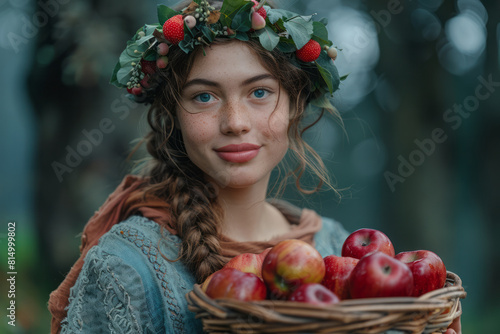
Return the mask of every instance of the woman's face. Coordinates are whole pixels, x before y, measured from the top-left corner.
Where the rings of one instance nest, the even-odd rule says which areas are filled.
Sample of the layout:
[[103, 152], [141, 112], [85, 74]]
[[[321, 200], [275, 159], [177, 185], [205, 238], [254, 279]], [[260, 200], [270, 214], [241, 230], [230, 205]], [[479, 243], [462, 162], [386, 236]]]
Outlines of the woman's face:
[[282, 160], [288, 148], [288, 130], [290, 106], [288, 94], [280, 87], [279, 83], [261, 63], [258, 57], [242, 42], [236, 41], [230, 43], [215, 45], [205, 49], [206, 55], [198, 53], [182, 91], [181, 104], [177, 109], [177, 116], [188, 156], [208, 177], [222, 187], [243, 188], [258, 184], [266, 186], [272, 169]]

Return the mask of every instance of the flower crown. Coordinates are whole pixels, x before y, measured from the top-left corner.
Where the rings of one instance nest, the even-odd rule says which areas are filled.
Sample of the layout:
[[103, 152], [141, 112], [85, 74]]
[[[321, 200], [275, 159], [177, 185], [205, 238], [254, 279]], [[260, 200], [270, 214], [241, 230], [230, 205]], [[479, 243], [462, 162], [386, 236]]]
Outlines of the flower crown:
[[224, 0], [221, 9], [217, 10], [206, 0], [193, 0], [183, 11], [176, 11], [164, 5], [158, 5], [158, 24], [146, 24], [138, 30], [120, 56], [112, 75], [111, 83], [121, 88], [127, 88], [129, 98], [137, 102], [150, 103], [154, 98], [157, 86], [150, 80], [154, 74], [168, 67], [168, 55], [171, 48], [179, 48], [187, 54], [193, 51], [196, 46], [208, 46], [217, 38], [233, 38], [243, 41], [256, 40], [267, 50], [272, 51], [276, 48], [286, 56], [291, 63], [307, 72], [313, 84], [312, 89], [316, 98], [310, 101], [312, 105], [322, 108], [333, 108], [327, 96], [337, 90], [340, 83], [345, 77], [340, 78], [333, 61], [337, 56], [337, 50], [328, 39], [327, 20], [314, 21], [312, 16], [303, 16], [283, 9], [273, 9], [265, 5], [265, 0], [258, 2], [254, 0]]

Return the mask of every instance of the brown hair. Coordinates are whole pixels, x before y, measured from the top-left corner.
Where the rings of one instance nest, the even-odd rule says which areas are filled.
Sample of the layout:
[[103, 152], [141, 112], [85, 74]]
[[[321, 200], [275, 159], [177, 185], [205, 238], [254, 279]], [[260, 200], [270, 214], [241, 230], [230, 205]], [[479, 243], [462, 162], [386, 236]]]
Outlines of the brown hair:
[[[182, 241], [178, 255], [195, 274], [198, 282], [202, 282], [206, 277], [223, 266], [227, 260], [221, 256], [220, 242], [220, 228], [223, 217], [223, 210], [217, 199], [217, 186], [208, 182], [203, 173], [188, 157], [183, 143], [181, 131], [176, 125], [176, 110], [182, 89], [196, 57], [202, 54], [200, 48], [187, 55], [180, 50], [172, 48], [169, 54], [169, 67], [159, 72], [157, 78], [160, 86], [157, 90], [157, 97], [149, 109], [147, 119], [152, 131], [143, 139], [147, 144], [147, 149], [152, 158], [149, 162], [146, 173], [150, 182], [144, 188], [145, 196], [160, 197], [168, 203], [171, 213], [171, 218], [178, 231], [178, 235]], [[226, 38], [215, 41], [212, 45], [223, 43], [245, 43], [259, 58], [263, 65], [289, 94], [291, 110], [288, 134], [291, 150], [298, 162], [298, 167], [291, 173], [296, 175], [298, 189], [304, 192], [312, 192], [320, 188], [323, 183], [331, 184], [321, 159], [310, 146], [305, 143], [302, 138], [303, 133], [309, 126], [301, 129], [300, 125], [303, 118], [307, 102], [311, 97], [311, 84], [308, 74], [291, 63], [284, 54], [278, 51], [267, 52], [257, 41], [243, 42]], [[319, 178], [318, 188], [308, 191], [300, 187], [300, 179], [307, 167]], [[285, 183], [288, 174], [279, 186], [280, 190]]]

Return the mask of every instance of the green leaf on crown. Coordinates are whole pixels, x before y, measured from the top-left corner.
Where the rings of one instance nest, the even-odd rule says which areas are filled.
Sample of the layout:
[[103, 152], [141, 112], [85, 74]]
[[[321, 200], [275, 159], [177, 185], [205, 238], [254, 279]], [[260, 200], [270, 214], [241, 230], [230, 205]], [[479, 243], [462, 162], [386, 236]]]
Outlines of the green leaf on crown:
[[276, 32], [271, 28], [271, 27], [267, 26], [263, 29], [261, 29], [257, 31], [256, 32], [259, 38], [260, 43], [266, 50], [271, 51], [277, 46], [280, 40], [280, 38]]
[[194, 37], [197, 31], [196, 28], [194, 28], [192, 29], [187, 26], [186, 22], [184, 22], [184, 32], [185, 36], [187, 35], [191, 35], [189, 36]]
[[117, 72], [120, 70], [121, 66], [119, 62], [117, 62], [115, 66], [110, 80], [110, 84], [112, 84], [120, 88], [124, 88], [126, 86], [119, 83], [117, 77]]
[[319, 72], [328, 87], [330, 94], [337, 90], [340, 84], [340, 78], [336, 67], [330, 57], [325, 52], [321, 52], [320, 57], [316, 60], [316, 64]]
[[144, 44], [137, 44], [137, 43], [133, 41], [129, 43], [128, 44], [126, 50], [125, 50], [128, 55], [133, 58], [136, 58], [140, 59], [141, 58], [141, 54], [147, 50], [149, 46], [150, 45]]
[[156, 51], [156, 49], [150, 49], [150, 51], [145, 54], [142, 58], [147, 61], [156, 61], [158, 57], [158, 55]]
[[122, 52], [119, 58], [119, 63], [121, 67], [127, 66], [128, 65], [133, 62], [137, 62], [140, 61], [143, 52], [147, 50], [147, 45], [144, 44], [138, 45], [134, 42], [129, 41], [127, 44], [127, 48]]
[[157, 6], [157, 11], [159, 24], [163, 26], [163, 25], [167, 20], [176, 15], [181, 14], [181, 12], [176, 11], [164, 5], [161, 5], [161, 4]]
[[126, 86], [127, 82], [130, 80], [132, 71], [133, 71], [133, 66], [130, 64], [129, 64], [119, 69], [116, 75], [117, 81], [121, 84]]
[[137, 45], [140, 45], [149, 41], [155, 37], [151, 34], [152, 35], [146, 35], [143, 37], [139, 38], [136, 42]]
[[[140, 61], [141, 53], [136, 53], [134, 52], [137, 48], [135, 41], [131, 40], [127, 42], [127, 48], [121, 53], [118, 61], [114, 68], [111, 78], [110, 83], [111, 83], [118, 87], [125, 87], [130, 77], [130, 73], [133, 67], [131, 62], [136, 62]], [[128, 73], [128, 78], [126, 77]]]
[[276, 23], [275, 22], [273, 26], [278, 33], [281, 32], [286, 32], [286, 28], [284, 26], [284, 21], [282, 19], [278, 20]]
[[333, 44], [328, 38], [328, 31], [325, 25], [324, 25], [320, 22], [314, 21], [313, 24], [313, 32], [312, 39], [313, 39], [322, 45], [326, 45], [330, 46]]
[[297, 16], [297, 14], [283, 9], [271, 9], [270, 7], [264, 6], [266, 9], [267, 13], [267, 17], [269, 20], [271, 24], [275, 24], [279, 19], [286, 20], [286, 19], [290, 19]]
[[342, 81], [339, 75], [337, 68], [333, 63], [333, 61], [329, 62], [331, 63], [332, 73], [332, 81], [333, 91], [336, 91], [338, 88], [339, 90], [340, 82]]
[[[143, 27], [139, 28], [134, 36], [133, 40], [135, 40], [135, 43], [139, 45], [148, 41], [152, 38], [154, 37], [154, 31], [157, 29], [161, 29], [163, 28], [159, 25], [151, 25], [145, 24]], [[144, 35], [143, 37], [139, 37], [138, 33], [143, 31]]]
[[195, 39], [191, 36], [192, 35], [186, 34], [184, 40], [180, 41], [178, 45], [180, 49], [184, 51], [187, 55], [188, 54], [194, 50], [195, 43]]
[[230, 27], [231, 25], [231, 19], [227, 16], [225, 14], [221, 14], [219, 20], [219, 21], [223, 27]]
[[230, 26], [231, 22], [231, 21], [239, 10], [244, 6], [253, 6], [253, 3], [245, 0], [224, 0], [220, 11], [221, 15], [220, 21], [226, 26]]
[[151, 25], [145, 24], [143, 30], [144, 31], [146, 35], [152, 35], [156, 29], [158, 29], [162, 30], [162, 25], [156, 24]]
[[246, 32], [242, 32], [238, 31], [237, 33], [236, 31], [236, 34], [234, 38], [235, 38], [242, 41], [249, 41], [249, 36]]
[[208, 42], [208, 43], [212, 43], [214, 40], [216, 36], [214, 32], [207, 26], [206, 25], [202, 25], [201, 27], [200, 25], [200, 30]]
[[310, 40], [314, 30], [313, 27], [313, 21], [306, 21], [303, 17], [297, 16], [288, 20], [283, 23], [285, 28], [292, 38], [295, 43], [297, 49], [300, 49]]
[[247, 4], [245, 5], [237, 12], [232, 20], [231, 27], [233, 30], [241, 32], [246, 32], [250, 30], [252, 26], [251, 20], [250, 9], [253, 5], [253, 2], [247, 2]]
[[120, 56], [119, 58], [119, 62], [120, 66], [125, 66], [130, 63], [135, 61], [140, 60], [140, 56], [133, 55], [129, 55], [128, 52], [124, 51]]
[[289, 53], [295, 52], [296, 50], [295, 44], [289, 39], [281, 38], [280, 41], [277, 46], [280, 51], [286, 54]]

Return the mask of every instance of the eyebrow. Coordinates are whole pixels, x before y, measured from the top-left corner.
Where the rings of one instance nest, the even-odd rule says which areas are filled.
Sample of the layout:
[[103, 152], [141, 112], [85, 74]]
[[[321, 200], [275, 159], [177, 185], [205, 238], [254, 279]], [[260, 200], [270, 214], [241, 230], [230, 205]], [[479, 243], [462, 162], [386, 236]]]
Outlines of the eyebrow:
[[[210, 86], [218, 88], [220, 87], [220, 83], [206, 79], [201, 78], [197, 78], [189, 81], [184, 85], [183, 89], [185, 89], [190, 86], [197, 85], [203, 85]], [[248, 85], [261, 80], [267, 79], [271, 79], [276, 80], [271, 74], [265, 73], [266, 74], [262, 74], [251, 77], [243, 81], [241, 85], [242, 86]]]

